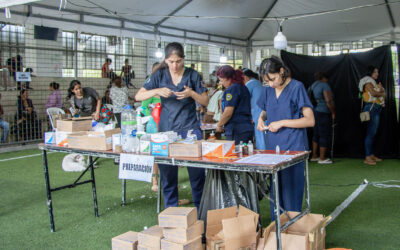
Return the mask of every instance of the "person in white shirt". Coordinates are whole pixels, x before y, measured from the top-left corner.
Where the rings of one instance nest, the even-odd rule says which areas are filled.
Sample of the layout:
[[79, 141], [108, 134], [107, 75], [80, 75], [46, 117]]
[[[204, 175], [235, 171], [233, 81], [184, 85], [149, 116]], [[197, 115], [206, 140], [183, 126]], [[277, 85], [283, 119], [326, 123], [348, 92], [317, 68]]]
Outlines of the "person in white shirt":
[[129, 99], [133, 99], [129, 97], [128, 89], [126, 86], [122, 86], [122, 81], [121, 77], [116, 77], [113, 82], [114, 84], [112, 88], [111, 86], [110, 93], [110, 97], [112, 101], [113, 107], [113, 112], [115, 117], [116, 117], [118, 125], [116, 126], [120, 127], [121, 123], [121, 117], [122, 107], [129, 103]]

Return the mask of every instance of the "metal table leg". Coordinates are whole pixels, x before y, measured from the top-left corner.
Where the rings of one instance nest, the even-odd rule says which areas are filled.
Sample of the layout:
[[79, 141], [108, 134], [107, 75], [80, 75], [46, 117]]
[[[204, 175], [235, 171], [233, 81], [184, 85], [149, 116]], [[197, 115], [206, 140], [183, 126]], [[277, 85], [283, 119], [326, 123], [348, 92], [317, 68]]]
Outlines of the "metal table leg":
[[281, 242], [281, 232], [280, 217], [279, 206], [280, 208], [279, 195], [279, 187], [278, 176], [278, 172], [274, 172], [272, 176], [273, 179], [272, 179], [274, 190], [274, 210], [275, 218], [276, 232], [277, 250], [281, 250], [282, 249]]
[[306, 211], [309, 212], [310, 210], [310, 199], [309, 182], [309, 178], [308, 165], [308, 161], [306, 158], [305, 163], [305, 190], [306, 188], [305, 193], [306, 207]]
[[125, 206], [126, 202], [126, 179], [122, 179], [122, 197], [121, 206]]
[[157, 214], [161, 213], [160, 212], [161, 206], [161, 182], [160, 175], [159, 173], [157, 177], [158, 179], [158, 184], [157, 199]]
[[47, 205], [49, 213], [50, 225], [51, 232], [55, 232], [55, 226], [54, 221], [53, 210], [52, 201], [50, 184], [48, 168], [47, 155], [47, 154], [46, 150], [43, 150], [42, 156], [43, 162], [44, 172], [46, 188], [47, 198]]
[[89, 160], [91, 173], [92, 191], [93, 195], [94, 209], [95, 217], [98, 217], [98, 206], [97, 201], [96, 186], [95, 182], [94, 167], [93, 157], [91, 156], [89, 156]]

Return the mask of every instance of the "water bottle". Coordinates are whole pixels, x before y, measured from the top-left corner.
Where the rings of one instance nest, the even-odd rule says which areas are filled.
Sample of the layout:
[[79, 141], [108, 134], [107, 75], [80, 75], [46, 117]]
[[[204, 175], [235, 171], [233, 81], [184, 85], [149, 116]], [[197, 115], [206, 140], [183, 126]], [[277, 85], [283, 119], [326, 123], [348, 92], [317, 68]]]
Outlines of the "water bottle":
[[248, 145], [247, 143], [248, 147], [249, 154], [253, 154], [254, 148], [254, 146], [251, 140], [249, 140]]
[[124, 105], [121, 114], [121, 122], [122, 142], [122, 147], [123, 151], [127, 152], [131, 152], [131, 143], [130, 138], [132, 135], [132, 131], [136, 129], [136, 116], [135, 112], [131, 106], [129, 105]]
[[243, 141], [240, 141], [239, 148], [239, 152], [242, 153], [243, 148], [244, 144], [243, 146]]

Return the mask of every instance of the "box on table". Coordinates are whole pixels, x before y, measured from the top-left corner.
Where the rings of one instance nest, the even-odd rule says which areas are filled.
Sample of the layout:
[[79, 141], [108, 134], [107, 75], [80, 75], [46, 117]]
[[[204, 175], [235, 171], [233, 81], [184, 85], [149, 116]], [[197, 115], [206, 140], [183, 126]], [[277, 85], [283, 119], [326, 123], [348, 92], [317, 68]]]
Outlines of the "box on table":
[[143, 231], [138, 234], [138, 250], [140, 246], [143, 249], [160, 249], [161, 247], [161, 240], [163, 237], [163, 232], [162, 228], [157, 225], [155, 225]]
[[202, 155], [202, 142], [200, 141], [196, 141], [192, 144], [188, 144], [184, 143], [178, 141], [178, 142], [173, 143], [169, 144], [169, 156], [172, 157], [201, 157]]
[[185, 243], [190, 241], [200, 236], [204, 233], [204, 223], [202, 220], [198, 220], [192, 225], [186, 229], [184, 228], [179, 227], [175, 228], [163, 228], [163, 234], [165, 239], [172, 242], [179, 243]]
[[56, 141], [56, 145], [59, 146], [63, 147], [68, 146], [68, 136], [73, 133], [71, 132], [59, 131], [57, 128], [55, 135], [56, 135], [55, 137]]
[[[283, 232], [281, 233], [282, 249], [285, 250], [321, 250], [325, 249], [325, 238], [326, 234], [325, 229], [325, 225], [328, 219], [320, 214], [306, 214], [301, 218], [290, 226]], [[275, 222], [272, 222], [264, 231], [264, 235], [265, 245], [264, 250], [271, 250], [276, 249], [276, 231]], [[281, 214], [280, 219], [282, 226], [289, 220], [284, 214]], [[298, 212], [288, 212], [289, 217], [293, 218], [299, 214]]]
[[120, 235], [113, 238], [112, 239], [112, 250], [135, 250], [137, 249], [138, 239], [138, 234], [137, 232], [129, 231], [125, 233]]
[[235, 142], [233, 141], [220, 140], [217, 140], [213, 141], [202, 141], [202, 155], [206, 157], [225, 157], [234, 155], [233, 150], [234, 152], [235, 146]]
[[59, 120], [66, 119], [70, 117], [70, 114], [55, 114], [51, 115], [52, 122], [53, 124], [53, 128], [56, 129], [57, 127], [57, 121]]
[[151, 155], [166, 156], [168, 156], [168, 135], [164, 134], [156, 133], [158, 134], [151, 134]]
[[207, 214], [207, 227], [206, 231], [207, 249], [224, 249], [228, 250], [242, 248], [246, 248], [255, 249], [257, 241], [257, 226], [259, 215], [256, 213], [240, 205], [238, 209], [235, 207], [213, 210], [209, 210]]
[[112, 135], [121, 133], [121, 130], [118, 128], [115, 129], [108, 130], [101, 132], [94, 131], [80, 132], [72, 133], [68, 135], [68, 146], [72, 148], [77, 148], [91, 150], [112, 150]]
[[171, 228], [171, 227], [175, 228], [177, 227], [187, 229], [197, 221], [197, 208], [195, 207], [169, 207], [163, 211], [158, 215], [159, 225], [161, 227]]
[[45, 132], [44, 137], [44, 143], [47, 144], [56, 144], [56, 133], [54, 132]]
[[185, 243], [178, 243], [165, 239], [165, 238], [161, 240], [161, 249], [166, 250], [202, 250], [202, 237], [200, 236], [196, 237], [198, 238], [192, 239], [192, 240]]
[[73, 118], [67, 119], [57, 120], [57, 129], [60, 131], [72, 132], [85, 131], [90, 131], [92, 128], [92, 118], [90, 117], [81, 117], [77, 118]]

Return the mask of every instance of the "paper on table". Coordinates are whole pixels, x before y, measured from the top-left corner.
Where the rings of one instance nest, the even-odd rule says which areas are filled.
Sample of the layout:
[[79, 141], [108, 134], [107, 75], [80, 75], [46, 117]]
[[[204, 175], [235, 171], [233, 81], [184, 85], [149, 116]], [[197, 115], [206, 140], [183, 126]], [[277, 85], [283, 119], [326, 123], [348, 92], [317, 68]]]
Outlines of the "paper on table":
[[281, 163], [285, 161], [287, 161], [293, 158], [295, 156], [291, 155], [287, 155], [267, 154], [254, 154], [256, 155], [249, 156], [236, 161], [234, 162], [237, 163], [256, 164], [276, 164]]

